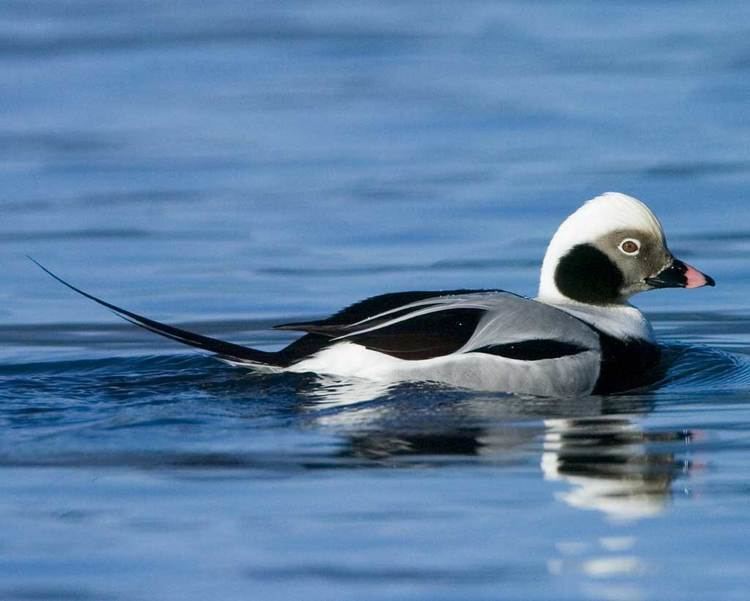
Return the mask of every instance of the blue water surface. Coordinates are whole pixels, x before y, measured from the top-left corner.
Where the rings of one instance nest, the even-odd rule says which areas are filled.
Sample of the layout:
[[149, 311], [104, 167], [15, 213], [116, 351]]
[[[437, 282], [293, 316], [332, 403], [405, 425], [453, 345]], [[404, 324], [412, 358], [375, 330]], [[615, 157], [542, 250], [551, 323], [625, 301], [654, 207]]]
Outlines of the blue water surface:
[[[377, 2], [194, 0], [4, 0], [0, 5], [0, 256], [0, 599], [7, 600], [457, 600], [729, 601], [746, 599], [750, 565], [750, 286], [749, 269], [750, 4], [738, 2], [443, 1]], [[275, 350], [294, 336], [268, 330], [273, 323], [318, 317], [369, 295], [395, 290], [498, 287], [533, 296], [546, 243], [561, 220], [583, 201], [607, 190], [624, 191], [646, 200], [663, 220], [673, 252], [717, 278], [716, 289], [659, 291], [638, 297], [666, 349], [670, 370], [659, 387], [637, 393], [572, 401], [480, 394], [423, 383], [380, 390], [371, 401], [309, 375], [257, 374], [235, 369], [130, 326], [51, 280], [24, 256], [30, 254], [79, 286], [139, 313], [234, 342]]]

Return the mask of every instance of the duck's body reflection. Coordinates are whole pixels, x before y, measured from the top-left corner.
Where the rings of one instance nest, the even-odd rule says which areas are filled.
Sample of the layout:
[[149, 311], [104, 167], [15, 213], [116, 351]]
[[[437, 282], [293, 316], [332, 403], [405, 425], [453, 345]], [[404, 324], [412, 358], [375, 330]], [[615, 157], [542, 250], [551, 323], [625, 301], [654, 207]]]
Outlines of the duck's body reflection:
[[[329, 397], [320, 389], [309, 409], [316, 429], [329, 429], [342, 439], [341, 457], [358, 465], [435, 469], [473, 469], [479, 466], [489, 467], [490, 479], [493, 471], [516, 470], [548, 482], [542, 485], [542, 495], [549, 494], [550, 504], [544, 508], [562, 524], [542, 558], [551, 577], [581, 583], [585, 597], [600, 599], [643, 599], [641, 576], [651, 568], [639, 551], [639, 535], [632, 522], [656, 516], [669, 507], [675, 480], [690, 472], [689, 449], [692, 433], [684, 431], [649, 430], [643, 425], [658, 396], [653, 393], [568, 399], [494, 395], [490, 397], [425, 385], [378, 390], [375, 400], [355, 404], [346, 401], [369, 396], [366, 382], [359, 382], [353, 390], [348, 384], [328, 382]], [[570, 528], [564, 528], [566, 515], [581, 510], [590, 512], [592, 525], [578, 529], [572, 519]], [[498, 487], [508, 486], [508, 480], [497, 477]], [[538, 505], [538, 500], [530, 496], [529, 501]]]
[[[345, 436], [344, 456], [388, 465], [433, 464], [454, 463], [462, 457], [479, 457], [486, 463], [503, 464], [527, 461], [530, 453], [538, 453], [543, 478], [566, 482], [570, 489], [554, 492], [556, 498], [574, 508], [598, 510], [614, 519], [635, 519], [656, 515], [669, 503], [673, 479], [691, 470], [687, 454], [691, 432], [647, 432], [640, 424], [640, 419], [652, 409], [650, 396], [590, 397], [579, 399], [544, 399], [518, 396], [482, 397], [469, 395], [444, 397], [438, 388], [420, 387], [419, 394], [403, 394], [404, 390], [397, 390], [398, 402], [393, 401], [387, 388], [379, 392], [382, 400], [354, 405], [337, 402], [347, 391], [351, 399], [350, 382], [344, 387], [328, 381], [329, 403], [324, 410], [314, 411], [316, 425], [328, 427]], [[316, 400], [320, 402], [322, 393], [318, 388]]]
[[[684, 455], [684, 445], [690, 441], [691, 433], [682, 431], [647, 433], [632, 418], [625, 416], [600, 416], [574, 419], [545, 420], [544, 448], [540, 465], [547, 480], [563, 480], [572, 486], [569, 490], [558, 494], [557, 498], [576, 508], [600, 510], [612, 518], [631, 519], [653, 516], [661, 512], [669, 500], [672, 482], [679, 475], [689, 471], [690, 463]], [[664, 450], [656, 450], [655, 445], [663, 446]]]

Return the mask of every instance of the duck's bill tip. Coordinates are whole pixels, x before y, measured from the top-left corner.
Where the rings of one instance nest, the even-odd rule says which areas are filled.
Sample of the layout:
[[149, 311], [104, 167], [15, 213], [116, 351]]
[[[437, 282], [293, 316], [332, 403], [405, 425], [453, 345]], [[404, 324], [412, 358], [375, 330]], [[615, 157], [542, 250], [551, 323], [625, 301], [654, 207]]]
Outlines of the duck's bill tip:
[[698, 288], [706, 286], [715, 287], [715, 280], [710, 276], [701, 272], [688, 264], [684, 264], [686, 268], [684, 275], [686, 283], [685, 288]]

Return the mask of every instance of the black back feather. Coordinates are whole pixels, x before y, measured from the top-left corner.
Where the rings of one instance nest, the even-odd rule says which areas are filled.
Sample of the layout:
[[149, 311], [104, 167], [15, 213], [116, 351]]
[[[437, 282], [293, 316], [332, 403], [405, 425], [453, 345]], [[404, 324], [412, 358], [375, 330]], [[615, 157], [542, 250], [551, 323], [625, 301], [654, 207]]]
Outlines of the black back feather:
[[[412, 312], [414, 308], [395, 311], [400, 307], [433, 298], [438, 299], [443, 297], [492, 292], [503, 292], [499, 290], [483, 290], [460, 289], [444, 291], [418, 291], [389, 293], [372, 297], [356, 303], [339, 311], [326, 319], [309, 322], [298, 322], [274, 326], [275, 329], [311, 332], [331, 337], [339, 337], [365, 327], [376, 327], [382, 323]], [[389, 311], [393, 312], [376, 320], [370, 318]], [[368, 320], [366, 325], [352, 327], [363, 320]]]

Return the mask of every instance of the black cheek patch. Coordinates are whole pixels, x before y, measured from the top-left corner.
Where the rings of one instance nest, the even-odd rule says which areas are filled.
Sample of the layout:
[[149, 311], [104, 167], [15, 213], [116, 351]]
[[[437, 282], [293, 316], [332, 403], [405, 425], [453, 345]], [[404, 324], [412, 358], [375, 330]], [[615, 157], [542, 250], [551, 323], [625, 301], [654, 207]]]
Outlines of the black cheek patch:
[[574, 344], [548, 339], [536, 339], [498, 345], [490, 345], [476, 349], [472, 352], [484, 353], [507, 358], [528, 361], [534, 361], [546, 359], [554, 359], [578, 354], [590, 349]]
[[620, 297], [620, 290], [624, 282], [622, 273], [607, 255], [593, 246], [588, 244], [574, 246], [560, 261], [555, 272], [555, 283], [559, 291], [568, 298], [587, 304], [609, 304], [617, 302]]

